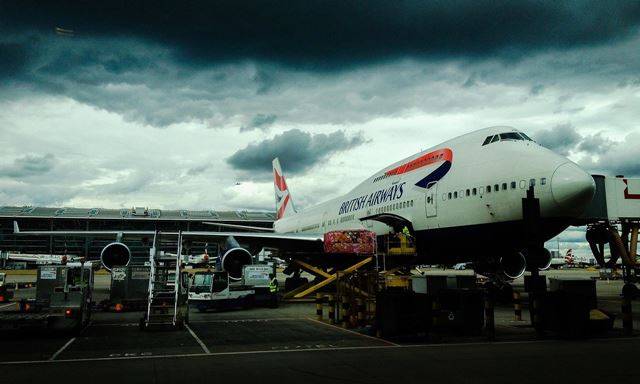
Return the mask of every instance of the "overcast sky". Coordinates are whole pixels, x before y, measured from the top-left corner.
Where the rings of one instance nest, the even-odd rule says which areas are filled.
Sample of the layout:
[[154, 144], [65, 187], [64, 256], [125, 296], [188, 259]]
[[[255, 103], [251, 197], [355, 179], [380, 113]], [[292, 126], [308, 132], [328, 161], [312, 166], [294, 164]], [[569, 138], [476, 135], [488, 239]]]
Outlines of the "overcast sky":
[[297, 206], [306, 206], [340, 195], [383, 166], [454, 136], [491, 125], [511, 125], [528, 133], [542, 144], [570, 157], [592, 172], [640, 176], [640, 1], [432, 1], [428, 2], [350, 1], [173, 1], [48, 2], [46, 6], [25, 5], [24, 1], [0, 1], [0, 204], [93, 207], [149, 206], [156, 208], [221, 209], [273, 209], [270, 159], [279, 155]]

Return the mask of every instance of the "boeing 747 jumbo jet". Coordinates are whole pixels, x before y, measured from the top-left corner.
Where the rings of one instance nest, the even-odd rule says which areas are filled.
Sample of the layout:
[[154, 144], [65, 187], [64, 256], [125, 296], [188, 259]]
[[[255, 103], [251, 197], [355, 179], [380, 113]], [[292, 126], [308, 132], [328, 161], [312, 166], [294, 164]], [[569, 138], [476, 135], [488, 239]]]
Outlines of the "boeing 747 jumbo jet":
[[[508, 277], [514, 277], [524, 272], [528, 262], [540, 266], [550, 261], [550, 253], [543, 248], [544, 242], [562, 232], [580, 215], [591, 201], [595, 191], [595, 184], [591, 176], [572, 161], [537, 144], [525, 134], [509, 127], [500, 126], [481, 129], [452, 139], [392, 164], [377, 172], [344, 195], [316, 206], [299, 211], [295, 209], [292, 195], [278, 160], [273, 161], [277, 217], [272, 232], [260, 232], [258, 228], [247, 228], [237, 225], [227, 226], [235, 232], [182, 232], [184, 237], [204, 237], [226, 243], [221, 265], [233, 276], [238, 274], [242, 265], [251, 262], [251, 253], [247, 248], [255, 250], [265, 246], [279, 249], [284, 257], [291, 258], [314, 254], [321, 258], [325, 233], [337, 230], [367, 229], [383, 236], [405, 229], [414, 237], [417, 254], [405, 262], [416, 264], [451, 264], [468, 261], [495, 271], [501, 269]], [[539, 201], [540, 213], [536, 220], [535, 239], [526, 239], [523, 200], [528, 192]], [[117, 242], [105, 247], [101, 258], [105, 266], [127, 264], [130, 258], [125, 244]], [[25, 234], [72, 234], [40, 231]], [[120, 232], [123, 236], [141, 234], [126, 232]]]

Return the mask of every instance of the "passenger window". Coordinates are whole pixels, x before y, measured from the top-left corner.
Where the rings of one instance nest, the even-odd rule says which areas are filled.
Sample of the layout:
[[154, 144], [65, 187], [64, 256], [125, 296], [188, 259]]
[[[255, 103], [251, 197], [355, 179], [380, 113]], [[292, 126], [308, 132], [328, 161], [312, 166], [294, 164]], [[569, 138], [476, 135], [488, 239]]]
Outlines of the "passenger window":
[[520, 183], [520, 187], [521, 189], [525, 189], [526, 187], [526, 182], [525, 180], [521, 180]]
[[511, 189], [515, 189], [516, 187], [516, 183], [517, 182], [513, 181], [511, 183]]
[[480, 187], [479, 190], [479, 194], [482, 195], [484, 194], [484, 187]]
[[546, 185], [546, 178], [542, 177], [544, 178], [541, 178], [541, 185]]
[[491, 143], [493, 143], [499, 141], [500, 137], [499, 139], [499, 135], [495, 135], [491, 141]]
[[507, 183], [502, 183], [502, 190], [507, 190]]
[[447, 200], [446, 199], [446, 195], [447, 194], [443, 193], [442, 198], [443, 201]]
[[499, 191], [499, 184], [495, 184], [494, 187], [494, 191]]
[[460, 198], [462, 198], [464, 195], [464, 190], [460, 190], [459, 193]]
[[490, 143], [493, 136], [488, 136], [485, 140], [482, 145], [483, 145], [483, 146], [488, 144]]
[[487, 193], [490, 193], [491, 191], [491, 187], [489, 184], [486, 188]]
[[454, 199], [457, 199], [458, 197], [458, 192], [456, 191], [452, 194], [454, 195]]
[[529, 186], [535, 186], [536, 182], [536, 180], [534, 179], [530, 179], [529, 182]]
[[472, 193], [474, 196], [477, 195], [477, 190], [478, 189], [474, 188], [472, 189]]
[[452, 194], [450, 191], [448, 194], [448, 199], [451, 199], [452, 198]]
[[470, 196], [470, 189], [466, 189], [466, 196]]

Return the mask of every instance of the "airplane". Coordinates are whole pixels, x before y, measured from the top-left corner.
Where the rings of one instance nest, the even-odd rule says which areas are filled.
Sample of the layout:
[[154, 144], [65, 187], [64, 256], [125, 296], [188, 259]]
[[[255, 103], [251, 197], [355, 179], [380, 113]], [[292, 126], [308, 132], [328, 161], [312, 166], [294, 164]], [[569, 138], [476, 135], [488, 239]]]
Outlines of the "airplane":
[[[276, 248], [285, 260], [308, 257], [323, 258], [324, 236], [327, 232], [365, 229], [374, 232], [380, 239], [402, 231], [409, 231], [417, 248], [413, 257], [399, 261], [408, 264], [452, 264], [472, 261], [475, 268], [512, 279], [521, 276], [527, 268], [546, 269], [551, 261], [550, 252], [542, 245], [571, 225], [591, 201], [595, 192], [595, 182], [589, 174], [572, 161], [539, 145], [522, 132], [511, 127], [497, 126], [477, 130], [449, 140], [394, 163], [376, 172], [342, 196], [303, 210], [296, 209], [278, 158], [273, 160], [276, 218], [272, 231], [236, 225], [221, 225], [235, 231], [209, 232], [182, 232], [183, 236], [222, 242], [221, 266], [237, 279], [243, 265], [252, 262], [252, 255], [263, 247]], [[539, 200], [540, 215], [536, 223], [536, 239], [528, 239], [524, 236], [527, 226], [523, 212], [523, 200], [529, 192]], [[21, 232], [14, 223], [14, 233], [41, 235], [91, 235], [146, 236], [154, 233], [147, 231], [35, 231]], [[103, 248], [101, 259], [105, 266], [128, 263], [131, 254], [123, 242], [117, 241]]]

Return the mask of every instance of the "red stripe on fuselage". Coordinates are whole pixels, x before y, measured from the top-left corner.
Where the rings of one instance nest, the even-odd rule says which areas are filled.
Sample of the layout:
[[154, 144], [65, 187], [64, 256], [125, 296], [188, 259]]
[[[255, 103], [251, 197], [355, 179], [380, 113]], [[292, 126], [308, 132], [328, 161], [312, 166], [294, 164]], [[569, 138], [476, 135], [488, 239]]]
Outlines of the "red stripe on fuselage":
[[417, 158], [411, 161], [401, 165], [386, 172], [385, 173], [387, 176], [403, 174], [437, 162], [442, 161], [447, 161], [451, 162], [453, 157], [452, 151], [448, 148], [444, 148], [428, 153]]

